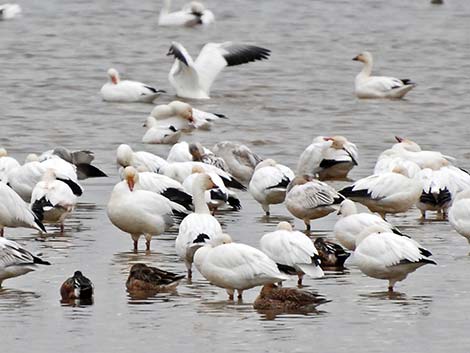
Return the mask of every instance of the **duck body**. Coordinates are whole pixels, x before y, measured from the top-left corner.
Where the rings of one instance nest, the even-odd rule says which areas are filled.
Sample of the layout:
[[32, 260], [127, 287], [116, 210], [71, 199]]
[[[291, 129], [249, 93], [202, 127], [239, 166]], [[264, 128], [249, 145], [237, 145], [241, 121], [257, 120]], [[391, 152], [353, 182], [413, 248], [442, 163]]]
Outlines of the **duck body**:
[[148, 266], [142, 263], [137, 263], [132, 266], [126, 283], [126, 287], [129, 292], [138, 291], [146, 291], [159, 292], [171, 290], [174, 290], [184, 276], [185, 275], [180, 275], [154, 267]]
[[92, 282], [88, 278], [83, 275], [81, 271], [75, 271], [74, 275], [66, 280], [61, 286], [60, 291], [61, 296], [63, 302], [67, 302], [71, 300], [91, 300], [93, 296], [94, 288]]

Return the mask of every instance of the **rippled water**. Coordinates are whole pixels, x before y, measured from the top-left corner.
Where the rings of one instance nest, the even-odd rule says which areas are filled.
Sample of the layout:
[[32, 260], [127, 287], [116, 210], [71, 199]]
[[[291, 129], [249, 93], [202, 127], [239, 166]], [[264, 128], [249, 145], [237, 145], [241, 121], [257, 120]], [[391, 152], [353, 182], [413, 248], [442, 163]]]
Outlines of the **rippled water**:
[[[172, 39], [182, 42], [194, 56], [204, 42], [229, 40], [254, 43], [273, 49], [270, 61], [227, 69], [214, 84], [211, 101], [197, 102], [197, 107], [226, 114], [231, 119], [217, 124], [211, 132], [198, 131], [184, 138], [189, 141], [200, 141], [209, 146], [222, 139], [245, 142], [260, 154], [294, 167], [299, 154], [315, 135], [344, 134], [360, 148], [360, 166], [350, 174], [355, 179], [368, 175], [379, 152], [391, 145], [394, 134], [412, 137], [424, 147], [458, 157], [460, 167], [470, 167], [468, 140], [470, 45], [470, 3], [465, 0], [446, 0], [444, 6], [431, 5], [428, 0], [366, 1], [257, 1], [209, 2], [217, 17], [217, 25], [203, 29], [158, 28], [156, 24], [160, 4], [155, 1], [23, 1], [23, 18], [0, 23], [0, 144], [21, 160], [30, 152], [40, 152], [57, 145], [94, 150], [97, 163], [111, 178], [84, 181], [85, 192], [75, 213], [67, 222], [64, 236], [53, 232], [44, 240], [27, 230], [7, 230], [7, 235], [41, 254], [54, 265], [5, 283], [0, 293], [0, 325], [2, 352], [20, 352], [27, 348], [36, 352], [67, 351], [73, 352], [122, 351], [205, 352], [209, 350], [263, 352], [281, 351], [392, 352], [466, 352], [469, 346], [468, 325], [470, 282], [467, 275], [470, 264], [468, 244], [444, 222], [419, 222], [417, 209], [391, 219], [434, 253], [439, 266], [422, 268], [396, 287], [399, 293], [391, 297], [385, 292], [386, 282], [364, 277], [355, 267], [341, 273], [332, 272], [320, 280], [306, 280], [307, 285], [331, 301], [309, 315], [265, 315], [251, 308], [258, 290], [247, 291], [243, 303], [227, 303], [225, 291], [209, 285], [198, 273], [192, 284], [182, 281], [176, 294], [164, 294], [148, 299], [130, 298], [124, 286], [131, 263], [142, 261], [178, 272], [185, 271], [174, 250], [175, 229], [152, 241], [152, 254], [132, 253], [130, 237], [111, 226], [104, 211], [113, 185], [118, 180], [114, 162], [115, 149], [121, 142], [166, 156], [169, 146], [145, 146], [139, 143], [144, 131], [141, 125], [152, 106], [145, 104], [111, 104], [102, 102], [97, 94], [111, 65], [127, 76], [172, 91], [166, 77], [173, 60], [165, 56]], [[375, 54], [377, 73], [411, 78], [419, 85], [402, 101], [359, 101], [352, 96], [353, 80], [361, 66], [350, 59], [366, 48]], [[261, 209], [247, 193], [239, 193], [244, 208], [239, 213], [222, 213], [219, 218], [225, 230], [237, 240], [256, 246], [261, 235], [272, 230], [280, 220], [293, 220], [281, 204], [273, 207], [272, 218], [263, 218]], [[95, 283], [95, 301], [93, 306], [65, 307], [59, 303], [59, 285], [78, 268]], [[312, 222], [313, 236], [330, 235], [337, 216]], [[169, 94], [159, 100], [166, 103], [174, 98]]]

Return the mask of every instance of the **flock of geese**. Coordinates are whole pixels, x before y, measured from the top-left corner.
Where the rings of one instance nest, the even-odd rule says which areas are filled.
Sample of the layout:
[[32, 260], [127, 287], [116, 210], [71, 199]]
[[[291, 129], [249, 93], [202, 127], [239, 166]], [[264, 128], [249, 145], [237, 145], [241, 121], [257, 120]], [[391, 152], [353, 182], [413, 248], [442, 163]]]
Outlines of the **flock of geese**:
[[[368, 276], [388, 281], [388, 291], [393, 291], [395, 284], [423, 265], [434, 264], [430, 252], [386, 220], [386, 215], [406, 212], [416, 205], [425, 219], [430, 211], [449, 221], [456, 231], [470, 240], [470, 175], [455, 165], [456, 160], [439, 152], [422, 150], [418, 143], [407, 138], [396, 137], [396, 143], [379, 155], [372, 175], [356, 181], [340, 190], [335, 190], [327, 181], [348, 179], [348, 173], [358, 165], [359, 154], [356, 145], [343, 136], [319, 136], [300, 154], [295, 171], [272, 159], [264, 159], [244, 145], [225, 140], [210, 148], [197, 143], [177, 142], [186, 131], [209, 128], [226, 116], [199, 110], [188, 103], [177, 100], [153, 108], [145, 123], [148, 130], [142, 139], [144, 143], [164, 143], [173, 145], [166, 159], [145, 151], [134, 151], [128, 144], [121, 144], [115, 152], [121, 180], [111, 191], [106, 213], [112, 224], [132, 238], [134, 252], [139, 252], [139, 239], [144, 237], [146, 251], [151, 251], [151, 240], [174, 226], [178, 228], [174, 250], [186, 267], [188, 280], [192, 278], [193, 266], [212, 284], [225, 289], [230, 299], [242, 298], [243, 291], [258, 286], [264, 286], [253, 306], [263, 309], [293, 309], [323, 303], [324, 299], [304, 290], [282, 287], [282, 282], [295, 275], [301, 288], [304, 276], [319, 278], [329, 269], [341, 269], [352, 252], [350, 264], [357, 267]], [[4, 228], [25, 226], [47, 234], [46, 224], [57, 224], [63, 233], [64, 224], [83, 192], [80, 180], [108, 175], [92, 164], [95, 155], [89, 151], [69, 151], [61, 146], [38, 155], [30, 154], [22, 164], [0, 148], [0, 285], [6, 279], [22, 275], [50, 263], [5, 237]], [[176, 58], [169, 74], [169, 81], [180, 98], [209, 99], [212, 84], [224, 67], [269, 59], [270, 50], [253, 45], [230, 43], [207, 43], [195, 61], [180, 43], [172, 42], [168, 54]], [[284, 204], [289, 213], [304, 222], [307, 233], [295, 230], [289, 222], [280, 222], [275, 231], [262, 235], [258, 248], [235, 242], [223, 229], [217, 218], [218, 209], [240, 210], [241, 204], [237, 192], [249, 192], [267, 216], [271, 214], [271, 205]], [[355, 80], [355, 93], [358, 98], [401, 98], [416, 86], [411, 80], [371, 75], [373, 60], [370, 52], [364, 52], [353, 59], [365, 64]], [[114, 102], [154, 102], [164, 91], [140, 82], [121, 80], [118, 71], [112, 68], [108, 72], [109, 80], [101, 89], [102, 100]], [[186, 277], [140, 263], [132, 266], [126, 284], [128, 291], [155, 292], [173, 290]], [[208, 25], [215, 20], [214, 14], [198, 2], [192, 2], [179, 11], [171, 12], [170, 1], [166, 1], [158, 20], [160, 26], [189, 26]], [[62, 301], [92, 299], [94, 285], [79, 270], [61, 285]], [[319, 237], [313, 242], [308, 235], [312, 221], [336, 211], [339, 216], [333, 231], [338, 244]], [[8, 4], [0, 6], [1, 16], [21, 11], [17, 5]], [[366, 206], [371, 212], [359, 211], [356, 202]]]

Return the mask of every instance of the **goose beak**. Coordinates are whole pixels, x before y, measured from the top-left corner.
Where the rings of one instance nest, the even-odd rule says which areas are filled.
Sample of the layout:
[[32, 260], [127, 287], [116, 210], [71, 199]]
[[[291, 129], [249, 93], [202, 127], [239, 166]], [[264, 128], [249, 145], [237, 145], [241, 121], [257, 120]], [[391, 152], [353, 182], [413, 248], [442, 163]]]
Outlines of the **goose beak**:
[[400, 144], [404, 139], [404, 138], [397, 136], [395, 136], [396, 142], [397, 140]]
[[355, 57], [351, 60], [355, 61], [359, 61], [359, 55]]

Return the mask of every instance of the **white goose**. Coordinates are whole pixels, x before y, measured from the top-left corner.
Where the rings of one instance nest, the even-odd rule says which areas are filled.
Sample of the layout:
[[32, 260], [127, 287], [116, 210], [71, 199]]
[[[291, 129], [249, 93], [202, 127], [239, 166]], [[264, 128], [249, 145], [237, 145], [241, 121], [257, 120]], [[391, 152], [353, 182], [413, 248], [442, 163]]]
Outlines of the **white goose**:
[[356, 247], [354, 255], [354, 261], [361, 271], [368, 276], [389, 281], [388, 291], [393, 292], [393, 288], [396, 282], [404, 280], [409, 273], [413, 272], [418, 268], [426, 264], [436, 264], [429, 256], [433, 255], [427, 250], [423, 248], [415, 241], [405, 236], [401, 236], [392, 232], [388, 229], [380, 226], [372, 226], [363, 231], [356, 239]]
[[121, 144], [117, 149], [116, 153], [117, 161], [118, 165], [124, 168], [128, 166], [132, 166], [137, 169], [157, 173], [159, 172], [161, 168], [168, 164], [166, 160], [149, 152], [141, 151], [134, 152], [130, 146], [126, 144]]
[[210, 91], [213, 82], [219, 73], [227, 66], [231, 66], [238, 65], [258, 60], [268, 59], [271, 50], [251, 45], [231, 43], [232, 42], [218, 43], [208, 43], [202, 49], [197, 59], [194, 61], [183, 46], [179, 43], [173, 42], [167, 55], [173, 55], [176, 59], [169, 73], [169, 80], [171, 84], [175, 89], [178, 96], [181, 97], [195, 99], [209, 99]]
[[12, 170], [16, 168], [20, 167], [20, 163], [14, 158], [9, 156], [8, 157], [7, 150], [3, 148], [0, 148], [0, 182], [3, 182], [2, 181], [6, 183], [8, 182], [7, 177], [8, 173]]
[[304, 150], [299, 159], [297, 169], [297, 175], [309, 174], [314, 175], [318, 174], [320, 180], [339, 179], [345, 179], [352, 168], [357, 165], [358, 155], [358, 151], [356, 145], [350, 142], [344, 136], [337, 136], [329, 137], [319, 136], [313, 139], [312, 143]]
[[461, 235], [465, 237], [470, 244], [470, 189], [458, 193], [454, 200], [452, 205], [449, 210], [448, 216], [451, 226]]
[[16, 16], [21, 14], [22, 11], [20, 6], [17, 4], [5, 3], [7, 4], [1, 4], [0, 7], [0, 20], [7, 20], [15, 18]]
[[400, 232], [393, 225], [387, 222], [377, 215], [369, 213], [358, 213], [357, 207], [353, 201], [346, 199], [340, 205], [338, 215], [340, 215], [340, 219], [335, 223], [333, 231], [336, 238], [340, 243], [343, 246], [350, 250], [354, 251], [356, 246], [356, 239], [362, 231], [374, 225], [381, 226], [389, 229], [394, 232]]
[[130, 234], [134, 244], [134, 251], [138, 251], [138, 241], [141, 235], [144, 235], [146, 240], [146, 250], [150, 251], [150, 244], [152, 236], [162, 234], [167, 228], [173, 224], [172, 216], [174, 212], [186, 213], [186, 209], [182, 206], [169, 200], [166, 198], [153, 192], [135, 189], [139, 182], [139, 176], [137, 170], [133, 167], [129, 166], [124, 169], [124, 181], [119, 182], [114, 188], [107, 206], [107, 214], [111, 222], [119, 229]]
[[49, 169], [53, 169], [55, 172], [57, 180], [59, 180], [68, 186], [76, 196], [81, 196], [83, 192], [82, 188], [79, 184], [75, 166], [59, 157], [55, 156], [41, 162], [38, 161], [38, 157], [34, 153], [27, 156], [24, 164], [19, 167], [13, 169], [8, 173], [7, 178], [8, 183], [26, 202], [30, 202], [31, 198], [32, 192], [36, 184], [40, 181], [44, 174]]
[[[168, 154], [167, 159], [168, 162], [188, 162], [193, 161], [193, 157], [189, 151], [189, 143], [185, 141], [182, 141], [172, 146]], [[207, 154], [211, 154], [212, 152], [208, 149], [204, 147], [203, 146], [204, 153]]]
[[194, 255], [194, 262], [199, 272], [212, 284], [225, 289], [229, 296], [229, 300], [233, 300], [235, 290], [238, 290], [238, 299], [241, 300], [243, 291], [254, 287], [271, 283], [275, 283], [288, 279], [278, 269], [276, 263], [260, 250], [244, 244], [235, 243], [231, 243], [230, 236], [226, 235], [226, 239], [222, 245], [215, 246], [207, 244], [197, 250]]
[[215, 20], [214, 14], [201, 3], [196, 1], [193, 1], [184, 6], [182, 10], [171, 12], [171, 0], [165, 0], [164, 5], [160, 12], [158, 23], [159, 26], [180, 26], [191, 27], [199, 25], [205, 25], [213, 23]]
[[42, 232], [46, 232], [46, 231], [41, 221], [39, 216], [29, 209], [27, 205], [19, 195], [4, 183], [0, 181], [0, 236], [4, 236], [4, 227], [24, 227], [36, 229]]
[[154, 107], [150, 115], [157, 120], [157, 126], [164, 127], [172, 126], [178, 130], [189, 131], [195, 129], [210, 130], [214, 122], [220, 119], [227, 119], [225, 115], [216, 113], [206, 112], [195, 108], [188, 103], [180, 101], [173, 101], [168, 104], [162, 104]]
[[[206, 174], [208, 174], [216, 186], [216, 189], [210, 189], [205, 191], [205, 199], [206, 203], [214, 215], [218, 208], [220, 208], [228, 204], [233, 210], [237, 210], [241, 209], [241, 204], [237, 194], [231, 190], [225, 187], [223, 180], [215, 173], [210, 172]], [[183, 183], [183, 187], [187, 192], [192, 194], [193, 186], [194, 182], [198, 179], [198, 174], [206, 172], [199, 166], [194, 166], [193, 169], [193, 173], [186, 178]]]
[[173, 125], [165, 126], [159, 126], [158, 122], [153, 116], [149, 116], [143, 126], [147, 128], [146, 132], [142, 138], [142, 143], [153, 144], [173, 144], [177, 143], [181, 136], [182, 131], [177, 129]]
[[42, 214], [44, 222], [53, 223], [60, 223], [60, 232], [64, 232], [64, 220], [73, 210], [77, 201], [77, 197], [72, 191], [69, 186], [63, 182], [56, 179], [56, 175], [54, 169], [48, 169], [44, 174], [41, 181], [37, 183], [32, 192], [30, 207], [37, 214]]
[[262, 160], [262, 158], [253, 152], [245, 145], [228, 141], [222, 141], [213, 146], [213, 153], [217, 156], [222, 157], [228, 167], [228, 171], [236, 178], [247, 183], [250, 181], [256, 167]]
[[0, 287], [2, 286], [2, 282], [7, 279], [23, 275], [36, 269], [38, 265], [50, 265], [50, 263], [34, 255], [14, 241], [3, 238], [0, 238]]
[[398, 213], [405, 212], [413, 206], [418, 200], [422, 191], [422, 182], [418, 180], [409, 178], [406, 174], [406, 170], [398, 167], [391, 172], [381, 174], [377, 174], [358, 180], [350, 186], [346, 187], [339, 191], [343, 196], [367, 206], [371, 211], [379, 213], [385, 220], [386, 213]]
[[298, 275], [298, 285], [302, 285], [302, 279], [305, 273], [308, 277], [317, 278], [325, 276], [320, 265], [320, 260], [318, 252], [310, 238], [303, 233], [293, 230], [291, 225], [287, 222], [280, 222], [277, 227], [276, 231], [264, 234], [260, 241], [260, 249], [275, 262], [281, 272], [291, 275]]
[[109, 78], [109, 82], [105, 83], [102, 87], [100, 91], [103, 100], [113, 102], [145, 102], [150, 103], [157, 98], [160, 94], [166, 92], [140, 82], [125, 80], [121, 81], [118, 71], [114, 68], [110, 68], [107, 73]]
[[368, 52], [364, 52], [354, 58], [352, 60], [363, 62], [364, 66], [361, 72], [356, 76], [355, 83], [355, 93], [358, 98], [401, 98], [416, 85], [408, 79], [399, 79], [391, 77], [377, 76], [371, 76], [373, 61], [372, 54]]
[[215, 187], [217, 187], [208, 174], [200, 173], [194, 181], [192, 187], [193, 201], [195, 208], [195, 212], [189, 215], [181, 222], [175, 244], [176, 252], [180, 258], [184, 261], [188, 272], [188, 278], [192, 278], [192, 266], [194, 253], [198, 247], [207, 242], [221, 243], [222, 235], [222, 229], [219, 223], [211, 214], [205, 200], [205, 191]]
[[249, 192], [258, 203], [260, 203], [267, 216], [270, 216], [270, 204], [279, 204], [285, 201], [287, 187], [294, 177], [294, 173], [287, 167], [278, 163], [272, 159], [267, 159], [257, 164], [249, 185]]
[[334, 205], [338, 204], [344, 199], [341, 195], [337, 193], [335, 189], [323, 182], [319, 181], [308, 175], [296, 176], [290, 183], [287, 188], [287, 192], [285, 200], [285, 204], [288, 211], [295, 217], [303, 220], [307, 230], [311, 230], [310, 223], [311, 220], [326, 216], [338, 209]]

